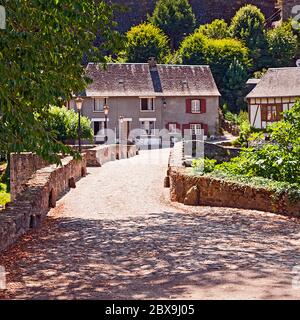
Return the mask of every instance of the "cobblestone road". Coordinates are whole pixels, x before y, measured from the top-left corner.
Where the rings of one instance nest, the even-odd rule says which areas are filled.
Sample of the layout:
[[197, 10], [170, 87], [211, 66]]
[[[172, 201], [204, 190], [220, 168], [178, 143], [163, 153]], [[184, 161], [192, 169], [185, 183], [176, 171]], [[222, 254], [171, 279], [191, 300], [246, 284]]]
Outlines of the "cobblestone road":
[[168, 155], [168, 150], [143, 152], [138, 157], [105, 164], [102, 168], [90, 169], [87, 177], [78, 182], [77, 187], [60, 200], [56, 209], [51, 211], [43, 228], [39, 231], [26, 236], [11, 250], [0, 257], [0, 265], [5, 265], [7, 272], [8, 291], [0, 297], [5, 298], [34, 299], [184, 299], [227, 299], [242, 298], [251, 299], [300, 298], [300, 288], [292, 287], [293, 268], [300, 263], [300, 226], [297, 221], [272, 214], [224, 208], [186, 208], [168, 202], [168, 190], [163, 190], [163, 180], [166, 170]]

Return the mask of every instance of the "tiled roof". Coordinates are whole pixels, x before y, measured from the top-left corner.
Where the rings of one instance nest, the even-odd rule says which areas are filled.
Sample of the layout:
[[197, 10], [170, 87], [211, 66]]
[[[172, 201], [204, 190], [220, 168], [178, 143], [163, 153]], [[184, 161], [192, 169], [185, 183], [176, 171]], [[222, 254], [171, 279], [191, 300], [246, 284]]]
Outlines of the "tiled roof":
[[108, 64], [105, 69], [99, 65], [90, 63], [87, 67], [87, 75], [93, 81], [88, 87], [86, 92], [87, 96], [105, 96], [109, 97], [118, 96], [205, 96], [219, 96], [220, 94], [218, 90], [209, 67], [205, 66], [162, 65], [157, 65], [156, 69], [150, 69], [148, 64]]
[[300, 67], [290, 67], [288, 68], [277, 68], [269, 69], [267, 73], [263, 76], [261, 80], [253, 90], [248, 94], [247, 98], [255, 98], [278, 97], [300, 97]]

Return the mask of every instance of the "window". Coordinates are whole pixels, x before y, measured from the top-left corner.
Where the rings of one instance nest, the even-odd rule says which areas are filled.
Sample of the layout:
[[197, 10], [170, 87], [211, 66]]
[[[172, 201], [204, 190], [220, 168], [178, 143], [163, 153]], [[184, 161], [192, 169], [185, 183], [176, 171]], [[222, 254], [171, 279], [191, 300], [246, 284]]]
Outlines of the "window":
[[170, 133], [176, 133], [177, 131], [177, 124], [175, 123], [171, 123], [170, 122], [169, 127], [168, 129]]
[[261, 117], [262, 121], [268, 122], [272, 122], [279, 121], [282, 117], [281, 115], [283, 111], [283, 105], [279, 104], [277, 105], [262, 105], [261, 108]]
[[154, 111], [155, 108], [153, 107], [155, 106], [154, 102], [154, 98], [141, 98], [141, 111]]
[[104, 107], [107, 103], [107, 99], [105, 98], [95, 98], [94, 101], [94, 111], [97, 112], [103, 112], [103, 109]]
[[93, 124], [94, 136], [105, 135], [105, 121], [94, 121]]
[[141, 129], [145, 131], [147, 135], [154, 135], [155, 131], [154, 133], [155, 127], [155, 121], [141, 121]]
[[191, 112], [194, 113], [200, 113], [201, 111], [201, 101], [197, 99], [198, 100], [191, 100]]
[[197, 135], [202, 133], [201, 128], [202, 130], [202, 128], [201, 124], [190, 124], [191, 135]]

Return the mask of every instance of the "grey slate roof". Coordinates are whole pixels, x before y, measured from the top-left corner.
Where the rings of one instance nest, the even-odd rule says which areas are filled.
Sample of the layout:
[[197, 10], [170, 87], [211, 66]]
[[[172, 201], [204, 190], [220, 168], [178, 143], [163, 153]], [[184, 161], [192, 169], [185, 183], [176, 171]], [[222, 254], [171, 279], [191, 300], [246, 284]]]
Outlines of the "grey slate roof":
[[275, 68], [269, 69], [267, 73], [263, 76], [261, 80], [253, 90], [248, 94], [247, 98], [256, 98], [279, 97], [300, 97], [300, 67], [290, 67], [288, 68]]
[[86, 74], [93, 81], [88, 87], [86, 92], [87, 96], [108, 96], [106, 97], [138, 96], [221, 96], [216, 85], [209, 66], [194, 66], [172, 65], [157, 65], [157, 69], [150, 69], [148, 64], [110, 64], [104, 69], [99, 65], [90, 63], [87, 67]]

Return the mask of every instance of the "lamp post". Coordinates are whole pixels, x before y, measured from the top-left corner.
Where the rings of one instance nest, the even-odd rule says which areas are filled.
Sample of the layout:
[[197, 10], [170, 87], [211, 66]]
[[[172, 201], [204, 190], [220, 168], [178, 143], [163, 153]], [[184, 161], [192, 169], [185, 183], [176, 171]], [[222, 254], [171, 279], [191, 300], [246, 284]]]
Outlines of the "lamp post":
[[119, 139], [119, 144], [121, 144], [122, 140], [122, 126], [124, 121], [124, 117], [122, 116], [119, 117], [120, 123], [120, 129], [119, 136], [120, 134]]
[[104, 126], [106, 127], [104, 127], [105, 131], [105, 143], [107, 143], [108, 139], [107, 133], [108, 117], [109, 109], [110, 109], [108, 105], [105, 105], [103, 109], [104, 110], [105, 120]]
[[81, 153], [82, 150], [81, 145], [81, 112], [83, 103], [83, 99], [81, 97], [77, 97], [76, 100], [75, 100], [78, 113], [78, 136], [79, 152]]

